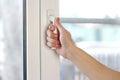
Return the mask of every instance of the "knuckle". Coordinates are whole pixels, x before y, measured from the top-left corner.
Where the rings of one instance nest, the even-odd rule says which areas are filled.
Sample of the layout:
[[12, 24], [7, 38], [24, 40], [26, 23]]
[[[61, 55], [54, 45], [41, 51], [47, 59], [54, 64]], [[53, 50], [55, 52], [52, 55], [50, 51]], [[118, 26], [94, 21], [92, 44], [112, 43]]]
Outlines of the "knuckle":
[[47, 41], [50, 42], [49, 37], [47, 37]]
[[47, 45], [50, 47], [55, 47], [55, 44], [51, 43], [52, 42], [47, 42]]
[[50, 47], [51, 47], [49, 42], [47, 42], [47, 46]]
[[49, 37], [47, 37], [47, 41], [49, 41]]
[[47, 36], [51, 38], [58, 38], [58, 34], [54, 34], [52, 31], [48, 30], [47, 31]]
[[49, 30], [47, 30], [47, 36], [49, 36]]

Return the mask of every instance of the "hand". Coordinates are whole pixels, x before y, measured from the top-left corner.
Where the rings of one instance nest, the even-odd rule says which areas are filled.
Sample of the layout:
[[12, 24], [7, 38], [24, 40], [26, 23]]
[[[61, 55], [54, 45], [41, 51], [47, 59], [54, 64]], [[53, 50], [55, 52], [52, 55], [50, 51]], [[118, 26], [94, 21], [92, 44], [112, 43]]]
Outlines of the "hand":
[[[49, 29], [47, 31], [47, 45], [52, 48], [56, 48], [56, 51], [57, 53], [65, 58], [68, 58], [68, 56], [73, 50], [75, 46], [74, 42], [73, 41], [69, 32], [63, 28], [63, 27], [59, 21], [59, 18], [56, 18], [55, 20], [55, 24], [52, 24], [52, 22], [49, 26]], [[57, 33], [55, 34], [54, 32], [57, 27]]]

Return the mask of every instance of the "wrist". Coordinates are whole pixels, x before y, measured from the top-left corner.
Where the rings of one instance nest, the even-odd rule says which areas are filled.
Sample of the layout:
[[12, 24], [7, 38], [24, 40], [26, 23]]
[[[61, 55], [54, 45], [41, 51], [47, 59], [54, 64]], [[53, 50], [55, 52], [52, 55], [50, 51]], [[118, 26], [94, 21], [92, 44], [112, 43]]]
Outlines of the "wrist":
[[70, 60], [71, 60], [72, 57], [74, 53], [76, 53], [78, 47], [74, 44], [68, 48], [67, 53], [67, 59]]

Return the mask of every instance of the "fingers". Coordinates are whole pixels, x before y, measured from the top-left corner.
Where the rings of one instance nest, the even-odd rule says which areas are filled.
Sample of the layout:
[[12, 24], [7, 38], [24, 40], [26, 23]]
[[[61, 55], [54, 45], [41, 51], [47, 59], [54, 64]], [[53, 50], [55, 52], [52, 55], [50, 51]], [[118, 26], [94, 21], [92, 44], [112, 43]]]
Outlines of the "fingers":
[[58, 37], [58, 36], [59, 35], [55, 34], [49, 30], [48, 29], [47, 36], [47, 45], [52, 48], [60, 48], [60, 43]]
[[60, 48], [62, 46], [49, 42], [47, 42], [48, 47], [53, 48]]
[[47, 37], [47, 41], [54, 44], [59, 45], [60, 45], [60, 42], [58, 40], [50, 38], [51, 37]]
[[52, 23], [51, 25], [50, 23], [49, 28], [47, 31], [47, 45], [52, 48], [60, 48], [59, 35], [55, 33], [54, 34], [55, 28], [55, 27]]
[[47, 36], [53, 39], [58, 39], [59, 35], [58, 37], [58, 34], [54, 34], [51, 30], [47, 30]]

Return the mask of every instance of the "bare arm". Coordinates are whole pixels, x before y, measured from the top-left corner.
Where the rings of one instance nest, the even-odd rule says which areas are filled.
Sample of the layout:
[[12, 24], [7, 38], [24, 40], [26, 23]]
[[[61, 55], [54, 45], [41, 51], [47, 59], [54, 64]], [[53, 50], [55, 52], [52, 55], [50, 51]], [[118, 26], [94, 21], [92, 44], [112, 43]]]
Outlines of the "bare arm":
[[[67, 30], [66, 31], [60, 23], [58, 17], [55, 21], [55, 22], [54, 26], [53, 24], [50, 24], [49, 29], [47, 31], [47, 45], [50, 47], [54, 47], [56, 48], [56, 52], [65, 58], [66, 58], [75, 64], [76, 64], [77, 67], [84, 73], [92, 80], [120, 80], [120, 72], [115, 71], [109, 68], [97, 61], [92, 57], [86, 53], [86, 52], [79, 48], [75, 46], [75, 45], [72, 39], [71, 38], [70, 34]], [[58, 29], [58, 33], [56, 34], [53, 33], [55, 29], [55, 27]]]
[[97, 61], [92, 57], [82, 50], [76, 47], [74, 48], [72, 48], [74, 49], [70, 51], [71, 53], [68, 57], [68, 59], [74, 63], [75, 64], [76, 64], [79, 69], [83, 72], [92, 80], [120, 80], [120, 73], [109, 68]]

